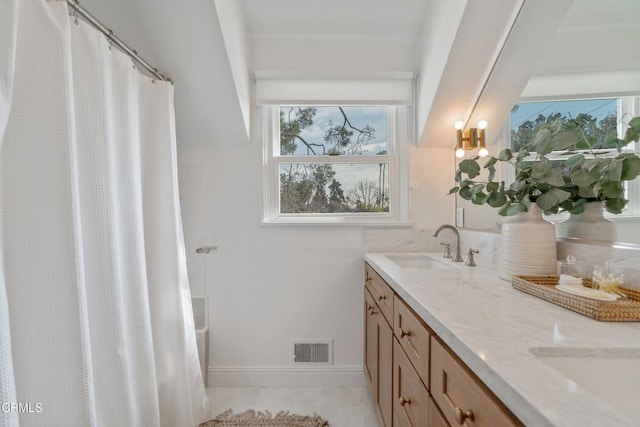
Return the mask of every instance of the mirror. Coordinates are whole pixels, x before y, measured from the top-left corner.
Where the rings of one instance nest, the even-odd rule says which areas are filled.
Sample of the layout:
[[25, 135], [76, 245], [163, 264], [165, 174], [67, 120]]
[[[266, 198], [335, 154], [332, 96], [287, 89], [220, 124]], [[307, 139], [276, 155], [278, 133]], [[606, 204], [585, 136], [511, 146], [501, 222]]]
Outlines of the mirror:
[[[532, 62], [526, 64], [531, 58], [523, 40], [536, 41], [540, 32], [549, 31], [552, 10], [541, 13], [527, 12], [526, 3], [511, 32], [503, 50], [485, 86], [487, 94], [483, 92], [470, 119], [472, 123], [483, 117], [492, 117], [488, 125], [494, 129], [487, 144], [491, 154], [497, 154], [502, 148], [509, 147], [511, 131], [509, 121], [510, 110], [515, 103], [532, 101], [589, 98], [624, 97], [624, 110], [635, 116], [640, 115], [640, 50], [635, 45], [640, 38], [640, 2], [636, 0], [575, 0], [566, 2], [566, 14], [563, 9], [554, 31], [548, 41], [544, 39], [542, 49]], [[478, 206], [456, 196], [456, 208], [464, 208], [464, 227], [483, 230], [499, 230], [501, 222], [507, 218], [497, 215], [497, 210], [486, 205]], [[628, 196], [631, 206], [636, 206], [635, 217], [611, 216], [617, 227], [616, 241], [640, 245], [640, 182], [636, 182]], [[509, 171], [497, 171], [508, 181]], [[524, 79], [521, 85], [513, 84], [520, 78]]]

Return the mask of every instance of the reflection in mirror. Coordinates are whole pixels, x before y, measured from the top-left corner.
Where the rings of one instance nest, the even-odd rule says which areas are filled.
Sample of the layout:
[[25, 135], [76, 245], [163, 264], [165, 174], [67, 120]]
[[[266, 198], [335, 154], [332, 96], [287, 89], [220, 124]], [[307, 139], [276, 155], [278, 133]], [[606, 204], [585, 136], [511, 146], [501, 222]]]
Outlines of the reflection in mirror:
[[[517, 149], [539, 122], [554, 114], [575, 118], [582, 113], [582, 118], [594, 121], [594, 125], [600, 131], [616, 126], [620, 137], [624, 132], [624, 123], [634, 116], [640, 116], [640, 50], [635, 47], [634, 41], [640, 40], [640, 2], [636, 0], [575, 0], [565, 16], [556, 34], [533, 70], [508, 123], [495, 141], [487, 141], [492, 155], [502, 148], [512, 146]], [[622, 215], [610, 215], [617, 229], [615, 234], [590, 235], [589, 240], [615, 240], [629, 243], [640, 244], [640, 183], [637, 179], [625, 187], [625, 195], [630, 201]], [[498, 216], [496, 210], [485, 205], [478, 206], [457, 197], [456, 206], [464, 209], [464, 226], [469, 228], [498, 230], [506, 218]], [[499, 169], [498, 174], [508, 181], [512, 171]], [[636, 143], [624, 148], [638, 152], [640, 144]], [[566, 215], [550, 219], [555, 222], [566, 219]], [[509, 58], [503, 58], [503, 66], [509, 66]], [[517, 23], [514, 32], [518, 32]]]

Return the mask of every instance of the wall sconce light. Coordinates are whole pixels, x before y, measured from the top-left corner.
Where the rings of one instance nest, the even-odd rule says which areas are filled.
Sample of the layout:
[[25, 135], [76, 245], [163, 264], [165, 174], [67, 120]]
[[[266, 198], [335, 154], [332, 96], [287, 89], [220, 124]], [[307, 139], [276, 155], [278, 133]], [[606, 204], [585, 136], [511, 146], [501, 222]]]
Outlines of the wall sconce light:
[[488, 155], [488, 151], [485, 146], [485, 130], [487, 126], [487, 122], [484, 119], [478, 122], [477, 128], [470, 128], [463, 134], [464, 123], [461, 121], [457, 121], [454, 126], [455, 126], [457, 137], [457, 142], [455, 154], [458, 159], [464, 157], [466, 150], [472, 150], [478, 147], [478, 155], [481, 157], [485, 157]]

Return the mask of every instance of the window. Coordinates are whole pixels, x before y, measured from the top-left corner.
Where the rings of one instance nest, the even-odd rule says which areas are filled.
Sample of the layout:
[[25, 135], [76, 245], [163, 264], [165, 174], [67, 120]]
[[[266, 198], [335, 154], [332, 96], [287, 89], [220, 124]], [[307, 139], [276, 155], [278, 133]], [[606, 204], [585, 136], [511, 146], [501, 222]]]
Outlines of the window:
[[[578, 125], [589, 135], [602, 140], [609, 132], [616, 132], [620, 138], [626, 130], [625, 119], [630, 119], [637, 114], [640, 97], [612, 97], [610, 98], [588, 98], [568, 100], [554, 100], [518, 103], [513, 108], [511, 114], [511, 148], [514, 152], [519, 150], [526, 144], [532, 140], [535, 130], [540, 125], [550, 123], [559, 118], [563, 119], [564, 126], [568, 128]], [[625, 196], [629, 202], [621, 215], [604, 214], [615, 218], [634, 217], [640, 216], [640, 183], [637, 179], [631, 182], [625, 183]], [[631, 143], [622, 150], [640, 152], [639, 144]], [[551, 154], [547, 157], [560, 163], [563, 157]], [[550, 219], [561, 219], [565, 216], [555, 215]]]
[[270, 223], [312, 223], [381, 224], [398, 223], [406, 220], [406, 150], [403, 143], [407, 138], [407, 107], [384, 105], [356, 105], [352, 103], [329, 105], [263, 105], [264, 167], [265, 191], [263, 221]]

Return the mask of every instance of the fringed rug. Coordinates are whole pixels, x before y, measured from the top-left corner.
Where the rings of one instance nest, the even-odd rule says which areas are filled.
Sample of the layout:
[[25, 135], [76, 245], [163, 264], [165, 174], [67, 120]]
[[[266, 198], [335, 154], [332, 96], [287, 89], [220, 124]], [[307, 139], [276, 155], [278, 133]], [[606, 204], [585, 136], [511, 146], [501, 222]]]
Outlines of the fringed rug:
[[289, 414], [289, 411], [282, 411], [274, 416], [269, 412], [261, 412], [252, 410], [248, 410], [242, 413], [234, 415], [232, 410], [227, 410], [211, 420], [201, 423], [199, 427], [216, 427], [220, 426], [229, 427], [243, 427], [248, 426], [271, 427], [328, 427], [329, 425], [327, 421], [318, 416], [305, 416], [293, 414]]

